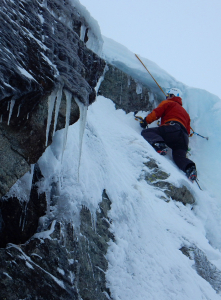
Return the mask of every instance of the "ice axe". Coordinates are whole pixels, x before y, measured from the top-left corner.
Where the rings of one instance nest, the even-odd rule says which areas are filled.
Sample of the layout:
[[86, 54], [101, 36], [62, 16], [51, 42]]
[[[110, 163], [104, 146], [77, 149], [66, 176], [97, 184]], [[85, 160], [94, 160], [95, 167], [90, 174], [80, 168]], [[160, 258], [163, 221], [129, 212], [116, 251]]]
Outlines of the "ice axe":
[[143, 119], [141, 116], [139, 116], [135, 115], [139, 112], [137, 110], [136, 112], [135, 110], [134, 115], [136, 121], [141, 121], [142, 123]]
[[[143, 117], [135, 115], [139, 112], [137, 111], [135, 111], [134, 114], [135, 120], [140, 122], [140, 124], [144, 123], [144, 121]], [[140, 126], [144, 129], [146, 127]], [[148, 125], [145, 126], [148, 127]]]
[[190, 135], [190, 137], [194, 134], [195, 134], [201, 137], [207, 139], [205, 140], [209, 140], [209, 137], [205, 137], [197, 133], [191, 128], [192, 132], [193, 131]]

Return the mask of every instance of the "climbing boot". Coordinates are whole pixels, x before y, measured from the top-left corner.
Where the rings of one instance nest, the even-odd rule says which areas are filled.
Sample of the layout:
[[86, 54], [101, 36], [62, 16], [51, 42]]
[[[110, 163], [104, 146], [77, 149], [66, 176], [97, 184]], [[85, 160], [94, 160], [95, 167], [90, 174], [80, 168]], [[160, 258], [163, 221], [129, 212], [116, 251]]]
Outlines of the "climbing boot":
[[189, 167], [186, 171], [186, 175], [190, 181], [191, 179], [192, 183], [194, 181], [196, 181], [197, 177], [197, 171], [195, 166], [193, 166]]
[[167, 154], [168, 148], [166, 144], [162, 142], [157, 142], [159, 143], [155, 143], [152, 145], [153, 147], [156, 151], [157, 152], [161, 155], [163, 155], [163, 156]]

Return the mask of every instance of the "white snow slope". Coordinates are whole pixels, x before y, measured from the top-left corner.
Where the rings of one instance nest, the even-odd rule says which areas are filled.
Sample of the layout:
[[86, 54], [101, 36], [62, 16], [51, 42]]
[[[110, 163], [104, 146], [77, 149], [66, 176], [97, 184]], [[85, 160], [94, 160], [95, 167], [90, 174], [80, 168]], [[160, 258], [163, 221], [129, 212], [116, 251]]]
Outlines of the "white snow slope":
[[[112, 202], [110, 217], [113, 221], [111, 227], [116, 239], [116, 243], [111, 242], [107, 255], [109, 266], [107, 273], [107, 278], [113, 299], [121, 300], [131, 299], [135, 300], [153, 299], [176, 300], [221, 299], [209, 283], [200, 277], [192, 266], [193, 262], [183, 255], [179, 249], [184, 245], [195, 245], [205, 252], [209, 260], [221, 270], [221, 253], [217, 247], [220, 243], [220, 225], [216, 216], [217, 201], [209, 195], [208, 191], [200, 191], [196, 185], [188, 181], [185, 176], [174, 164], [169, 157], [161, 157], [153, 149], [141, 136], [139, 124], [135, 121], [132, 113], [126, 114], [121, 110], [116, 110], [112, 101], [100, 96], [94, 104], [89, 107], [83, 143], [78, 181], [79, 147], [79, 136], [81, 121], [69, 127], [66, 149], [61, 164], [62, 143], [64, 130], [56, 133], [52, 146], [48, 148], [40, 160], [40, 164], [45, 176], [44, 189], [49, 187], [50, 182], [56, 178], [60, 184], [60, 198], [57, 213], [63, 218], [71, 219], [77, 227], [79, 212], [81, 205], [85, 205], [95, 212], [101, 199], [103, 189], [105, 189]], [[142, 171], [146, 168], [143, 164], [150, 157], [154, 158], [166, 172], [171, 174], [170, 181], [177, 185], [185, 184], [198, 200], [191, 211], [192, 206], [173, 201], [166, 203], [160, 197], [162, 193], [146, 183], [142, 177]], [[215, 244], [213, 248], [210, 243]]]
[[[105, 189], [112, 203], [110, 214], [112, 221], [111, 229], [115, 236], [116, 242], [110, 242], [107, 258], [109, 263], [109, 267], [106, 275], [113, 299], [120, 300], [198, 300], [205, 299], [213, 300], [220, 299], [220, 295], [216, 293], [209, 283], [199, 276], [193, 267], [193, 261], [188, 259], [179, 249], [184, 245], [190, 245], [194, 244], [206, 254], [209, 260], [221, 270], [221, 240], [220, 236], [221, 226], [220, 218], [221, 204], [220, 194], [221, 190], [220, 183], [221, 179], [219, 151], [221, 126], [220, 116], [221, 104], [220, 99], [206, 91], [190, 88], [178, 82], [171, 76], [154, 64], [144, 58], [145, 62], [162, 87], [179, 87], [183, 92], [183, 99], [184, 105], [191, 117], [194, 130], [198, 133], [209, 137], [209, 141], [195, 135], [190, 139], [191, 159], [196, 162], [202, 192], [198, 187], [187, 180], [184, 173], [177, 168], [171, 159], [170, 152], [165, 158], [158, 155], [148, 143], [140, 136], [141, 129], [131, 113], [127, 114], [121, 110], [116, 110], [112, 101], [99, 96], [94, 104], [88, 108], [85, 131], [82, 140], [82, 133], [86, 116], [83, 112], [81, 120], [69, 127], [66, 148], [62, 154], [65, 129], [55, 133], [53, 143], [42, 156], [39, 162], [45, 178], [41, 188], [49, 191], [51, 181], [57, 181], [60, 187], [60, 198], [57, 211], [51, 213], [72, 221], [77, 227], [79, 223], [79, 212], [82, 205], [86, 205], [91, 211], [95, 212], [101, 199], [103, 189]], [[169, 180], [178, 186], [184, 183], [191, 191], [197, 200], [194, 206], [187, 205], [174, 201], [167, 203], [161, 199], [162, 192], [147, 184], [143, 178], [144, 163], [149, 157], [154, 158], [166, 172], [170, 174]], [[104, 38], [104, 49], [103, 56], [109, 61], [120, 61], [130, 67], [133, 74], [141, 72], [150, 82], [151, 80], [130, 51], [112, 41]], [[19, 193], [19, 183], [13, 187], [12, 192]], [[144, 116], [148, 112], [139, 112]], [[26, 180], [22, 179], [20, 185]]]

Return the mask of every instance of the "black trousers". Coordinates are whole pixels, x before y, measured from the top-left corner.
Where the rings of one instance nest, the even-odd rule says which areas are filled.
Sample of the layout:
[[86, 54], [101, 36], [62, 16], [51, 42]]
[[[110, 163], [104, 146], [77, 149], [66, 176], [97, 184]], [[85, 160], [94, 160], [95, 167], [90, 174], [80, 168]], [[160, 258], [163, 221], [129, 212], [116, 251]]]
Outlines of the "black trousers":
[[172, 153], [173, 159], [176, 164], [181, 170], [185, 172], [189, 167], [194, 166], [195, 166], [195, 163], [186, 157], [186, 154], [188, 149], [189, 139], [188, 134], [186, 130], [181, 124], [177, 123], [171, 122], [171, 124], [158, 127], [144, 129], [141, 133], [141, 134], [144, 138], [148, 142], [152, 145], [155, 143], [160, 142], [164, 142], [168, 147], [172, 149]]

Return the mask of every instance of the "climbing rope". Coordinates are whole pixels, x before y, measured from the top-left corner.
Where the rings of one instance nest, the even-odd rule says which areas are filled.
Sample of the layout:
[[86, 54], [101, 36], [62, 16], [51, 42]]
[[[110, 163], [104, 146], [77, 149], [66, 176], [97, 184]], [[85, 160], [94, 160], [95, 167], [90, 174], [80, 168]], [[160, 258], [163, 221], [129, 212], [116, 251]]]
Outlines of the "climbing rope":
[[136, 53], [135, 55], [137, 58], [148, 72], [157, 85], [158, 86], [165, 96], [166, 96], [165, 92], [163, 90], [155, 79], [147, 68], [142, 61], [138, 56]]

